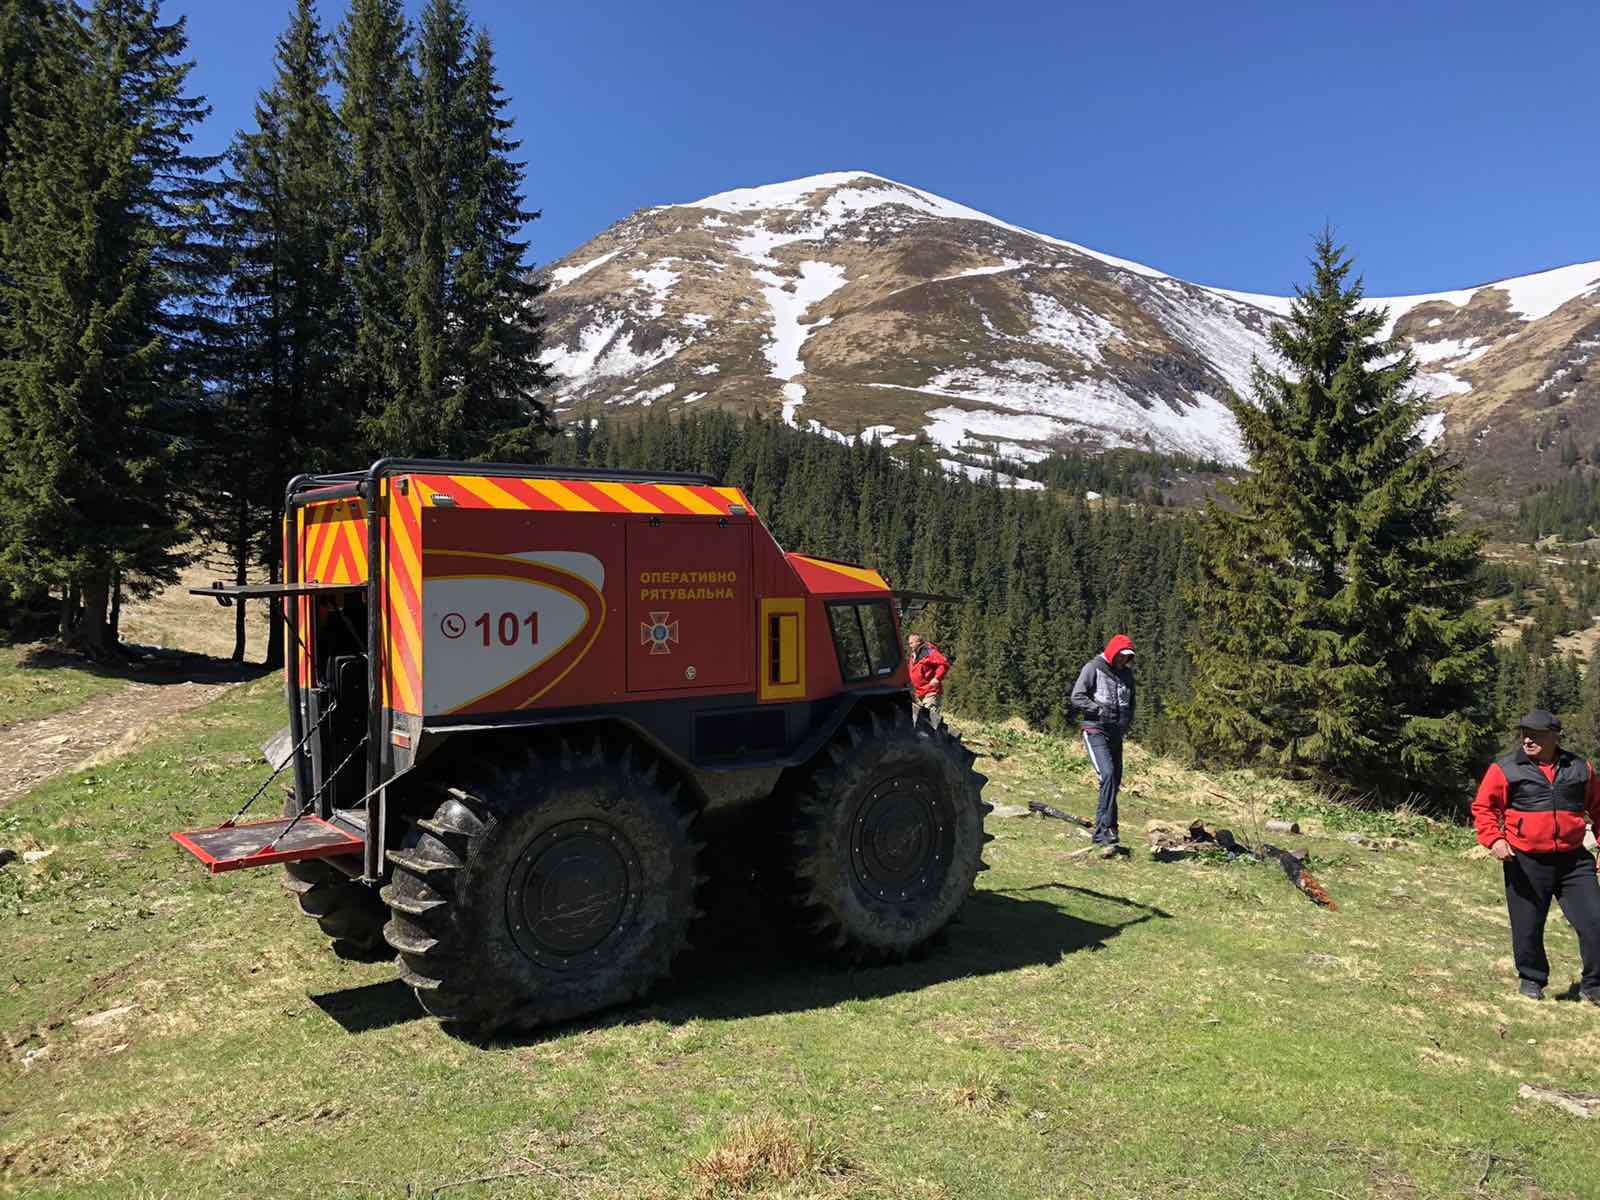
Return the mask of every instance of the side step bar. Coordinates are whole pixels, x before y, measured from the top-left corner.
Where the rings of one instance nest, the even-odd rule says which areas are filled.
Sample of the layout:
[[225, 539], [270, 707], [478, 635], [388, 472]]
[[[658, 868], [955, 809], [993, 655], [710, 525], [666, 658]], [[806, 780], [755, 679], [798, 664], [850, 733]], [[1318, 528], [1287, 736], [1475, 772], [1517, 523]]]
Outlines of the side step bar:
[[303, 860], [328, 858], [361, 853], [365, 842], [342, 826], [305, 814], [297, 820], [288, 817], [186, 832], [171, 832], [170, 837], [201, 862], [212, 875], [237, 870]]

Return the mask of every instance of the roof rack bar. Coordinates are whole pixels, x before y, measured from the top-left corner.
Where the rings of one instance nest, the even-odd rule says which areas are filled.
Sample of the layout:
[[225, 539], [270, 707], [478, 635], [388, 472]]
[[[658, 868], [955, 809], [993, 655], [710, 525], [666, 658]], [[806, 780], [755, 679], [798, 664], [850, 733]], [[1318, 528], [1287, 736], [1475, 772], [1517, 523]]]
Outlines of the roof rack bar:
[[713, 475], [684, 472], [656, 472], [603, 468], [589, 468], [503, 463], [482, 463], [451, 460], [390, 458], [376, 461], [363, 475], [368, 477], [416, 472], [469, 474], [473, 475], [554, 479], [569, 479], [643, 483], [662, 482], [703, 486], [718, 486], [722, 481]]

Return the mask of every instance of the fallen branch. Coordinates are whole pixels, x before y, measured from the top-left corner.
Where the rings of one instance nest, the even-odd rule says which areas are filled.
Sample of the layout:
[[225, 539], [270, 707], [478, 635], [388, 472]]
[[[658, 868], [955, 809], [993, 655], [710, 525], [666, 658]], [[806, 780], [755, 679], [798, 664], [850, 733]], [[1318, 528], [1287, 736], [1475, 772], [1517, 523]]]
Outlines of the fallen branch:
[[526, 1176], [530, 1171], [528, 1166], [481, 1176], [457, 1180], [434, 1186], [429, 1191], [429, 1196], [435, 1196], [449, 1189], [475, 1184], [522, 1176]]
[[1089, 829], [1093, 829], [1093, 822], [1064, 812], [1040, 801], [1033, 800], [1028, 803], [1029, 810], [1045, 816], [1068, 822]]
[[1493, 1153], [1489, 1153], [1481, 1176], [1477, 1182], [1476, 1186], [1479, 1190], [1484, 1187], [1488, 1180], [1493, 1167], [1496, 1161], [1496, 1157]]

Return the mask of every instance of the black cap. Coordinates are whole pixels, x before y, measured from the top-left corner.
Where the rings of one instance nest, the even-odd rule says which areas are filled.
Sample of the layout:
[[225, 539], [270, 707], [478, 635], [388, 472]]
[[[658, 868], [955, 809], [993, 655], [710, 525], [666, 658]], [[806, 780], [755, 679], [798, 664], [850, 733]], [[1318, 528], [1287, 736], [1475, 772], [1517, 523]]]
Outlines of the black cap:
[[1523, 715], [1518, 724], [1518, 728], [1537, 732], [1542, 731], [1561, 732], [1562, 726], [1560, 720], [1548, 711], [1541, 709], [1534, 709]]

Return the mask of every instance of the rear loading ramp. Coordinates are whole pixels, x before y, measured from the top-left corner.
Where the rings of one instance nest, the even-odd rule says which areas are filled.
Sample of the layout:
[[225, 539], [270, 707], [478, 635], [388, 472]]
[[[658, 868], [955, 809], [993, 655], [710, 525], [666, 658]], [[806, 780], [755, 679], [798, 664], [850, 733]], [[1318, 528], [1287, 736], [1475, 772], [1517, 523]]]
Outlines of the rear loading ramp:
[[248, 868], [293, 862], [360, 854], [364, 846], [363, 839], [335, 822], [308, 815], [292, 816], [186, 832], [172, 832], [170, 837], [201, 862], [212, 875]]

